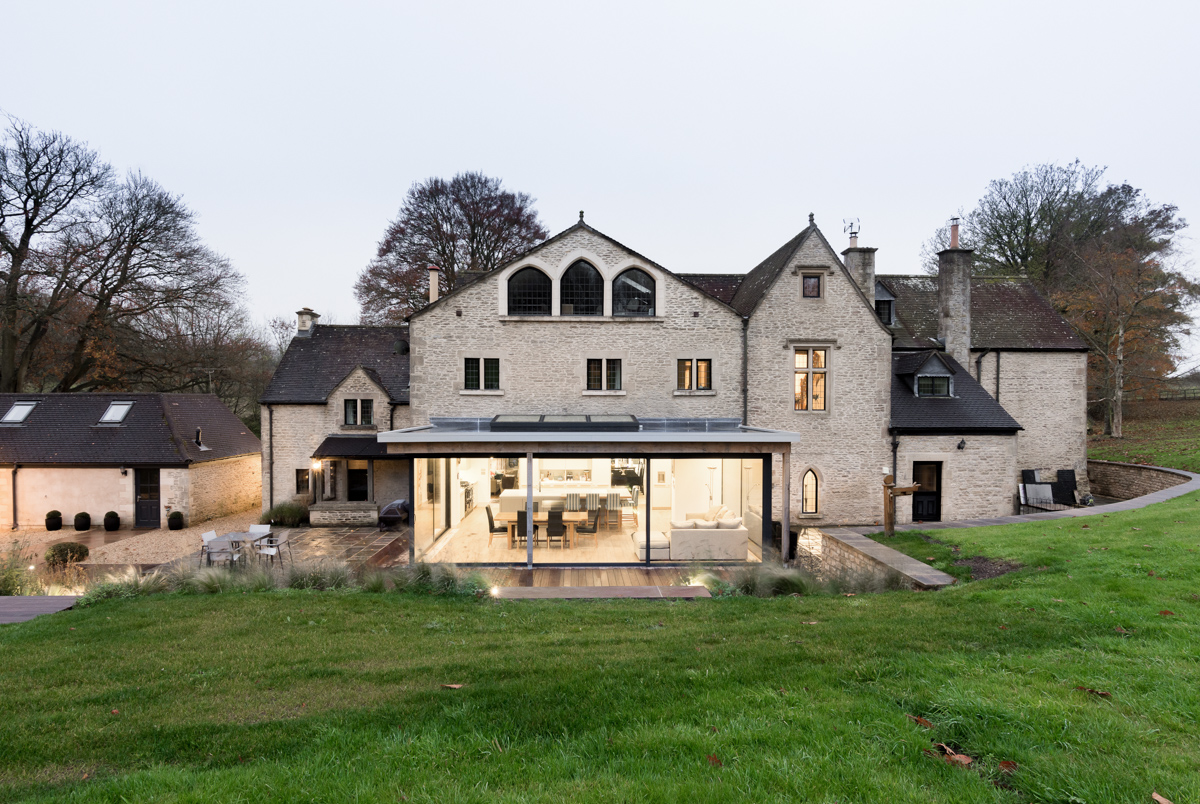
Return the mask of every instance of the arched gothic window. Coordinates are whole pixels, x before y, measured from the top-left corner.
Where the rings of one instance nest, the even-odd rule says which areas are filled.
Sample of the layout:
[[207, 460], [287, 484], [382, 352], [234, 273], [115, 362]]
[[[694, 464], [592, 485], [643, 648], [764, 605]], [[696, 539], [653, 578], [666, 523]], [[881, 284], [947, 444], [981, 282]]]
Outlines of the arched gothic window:
[[584, 260], [574, 262], [563, 275], [560, 281], [560, 315], [602, 315], [604, 303], [604, 281], [598, 270]]
[[526, 267], [514, 273], [508, 280], [508, 315], [551, 315], [552, 282], [546, 274], [534, 267]]
[[818, 513], [818, 480], [814, 472], [810, 469], [804, 475], [802, 481], [802, 498], [801, 513], [806, 514], [814, 514]]
[[655, 281], [649, 274], [636, 268], [630, 268], [618, 275], [613, 284], [613, 316], [654, 316], [656, 304]]

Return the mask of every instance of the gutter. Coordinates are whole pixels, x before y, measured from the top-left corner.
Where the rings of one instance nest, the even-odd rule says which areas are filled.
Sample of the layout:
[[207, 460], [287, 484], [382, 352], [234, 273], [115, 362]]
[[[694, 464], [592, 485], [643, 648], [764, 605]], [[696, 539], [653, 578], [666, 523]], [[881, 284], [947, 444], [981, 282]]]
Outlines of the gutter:
[[981, 380], [982, 376], [981, 371], [981, 365], [984, 357], [991, 352], [991, 348], [989, 347], [983, 350], [978, 356], [975, 361], [976, 369], [976, 381], [981, 384]]
[[896, 478], [898, 465], [897, 460], [898, 449], [900, 441], [896, 432], [893, 428], [891, 431], [892, 437], [891, 443], [892, 453], [892, 472], [893, 482], [898, 483]]
[[748, 425], [748, 335], [749, 316], [742, 316], [742, 391], [743, 403], [742, 422], [743, 426]]
[[18, 521], [17, 496], [17, 474], [20, 467], [18, 463], [13, 464], [11, 485], [12, 487], [12, 513], [13, 517], [11, 529], [15, 531], [19, 528]]
[[268, 479], [269, 493], [269, 503], [268, 510], [274, 507], [273, 501], [274, 459], [274, 455], [273, 442], [274, 438], [273, 417], [273, 407], [269, 404], [267, 405], [268, 415], [269, 443]]

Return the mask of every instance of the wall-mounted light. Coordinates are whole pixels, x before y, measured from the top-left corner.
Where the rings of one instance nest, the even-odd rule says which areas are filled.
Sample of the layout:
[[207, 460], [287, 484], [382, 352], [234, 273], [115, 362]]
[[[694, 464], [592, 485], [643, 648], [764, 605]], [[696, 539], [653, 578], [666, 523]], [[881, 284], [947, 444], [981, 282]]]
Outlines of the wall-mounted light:
[[125, 466], [121, 466], [120, 469], [120, 474], [123, 476], [127, 476], [128, 472], [127, 468]]
[[963, 438], [957, 445], [957, 449], [961, 451], [966, 449], [966, 442]]
[[313, 461], [312, 466], [312, 471], [320, 471], [321, 467], [321, 461]]

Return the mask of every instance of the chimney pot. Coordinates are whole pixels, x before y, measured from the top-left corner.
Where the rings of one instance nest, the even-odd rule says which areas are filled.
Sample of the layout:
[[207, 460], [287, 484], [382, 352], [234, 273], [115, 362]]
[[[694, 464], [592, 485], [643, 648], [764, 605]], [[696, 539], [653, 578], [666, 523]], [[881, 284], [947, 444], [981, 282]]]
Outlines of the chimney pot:
[[959, 225], [960, 219], [957, 217], [951, 217], [950, 234], [950, 249], [959, 249]]
[[429, 302], [432, 303], [437, 301], [439, 297], [439, 267], [430, 264], [429, 269]]

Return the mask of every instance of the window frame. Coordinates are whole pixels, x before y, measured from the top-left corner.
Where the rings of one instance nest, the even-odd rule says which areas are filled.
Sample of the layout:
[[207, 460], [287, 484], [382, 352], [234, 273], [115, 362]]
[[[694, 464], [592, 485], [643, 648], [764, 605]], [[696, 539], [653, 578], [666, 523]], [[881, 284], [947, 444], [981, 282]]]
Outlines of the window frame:
[[[636, 266], [629, 266], [616, 275], [611, 281], [612, 317], [653, 317], [657, 315], [658, 308], [657, 289], [657, 279], [648, 272]], [[623, 278], [633, 273], [641, 274], [649, 284], [649, 309], [645, 311], [618, 310], [618, 289]], [[633, 285], [632, 280], [626, 280], [627, 284]]]
[[343, 401], [343, 426], [358, 426], [358, 398], [345, 398]]
[[[801, 299], [819, 299], [823, 298], [824, 285], [822, 273], [808, 272], [801, 272]], [[810, 281], [816, 282], [816, 291], [815, 295], [809, 293], [809, 288], [808, 286]]]
[[[895, 304], [894, 300], [888, 299], [880, 299], [876, 298], [874, 304], [876, 315], [885, 326], [891, 326], [894, 322], [894, 308]], [[880, 308], [881, 304], [886, 305], [887, 315], [885, 318], [881, 313]]]
[[[311, 469], [307, 468], [299, 468], [295, 470], [296, 488], [295, 495], [308, 494], [311, 489]], [[303, 476], [303, 482], [301, 479]]]
[[[624, 392], [623, 377], [623, 366], [621, 358], [596, 357], [585, 358], [585, 382], [584, 393]], [[594, 368], [599, 372], [595, 376], [593, 373]]]
[[[506, 313], [511, 316], [553, 316], [554, 283], [548, 274], [535, 266], [527, 265], [512, 273], [506, 280]], [[545, 306], [544, 311], [528, 309], [520, 310], [514, 310], [514, 300], [513, 285], [521, 276], [530, 276], [534, 274], [540, 276], [545, 283]], [[531, 306], [527, 298], [521, 303]], [[525, 294], [531, 299], [534, 297], [530, 294]]]
[[[9, 409], [0, 420], [0, 424], [9, 425], [20, 425], [27, 421], [29, 417], [38, 404], [38, 401], [28, 400], [20, 400], [12, 403]], [[21, 408], [24, 412], [15, 416], [13, 415]]]
[[[559, 278], [559, 316], [580, 316], [587, 317], [604, 315], [606, 283], [602, 274], [590, 261], [579, 259], [572, 262]], [[593, 307], [593, 311], [581, 312], [576, 309], [579, 305], [579, 297], [594, 294], [598, 288], [598, 298], [588, 304]], [[579, 275], [590, 271], [589, 278], [595, 286], [591, 291], [583, 290]], [[572, 294], [573, 300], [568, 302], [568, 293]], [[572, 272], [576, 272], [576, 278], [571, 277]], [[573, 309], [567, 312], [568, 305]], [[580, 285], [571, 285], [572, 281]]]
[[[827, 413], [829, 409], [829, 355], [832, 350], [829, 345], [819, 345], [815, 346], [792, 346], [793, 394], [793, 411], [808, 413]], [[797, 385], [800, 376], [804, 376], [804, 407], [800, 406]], [[821, 387], [820, 408], [814, 406], [814, 393], [818, 375]], [[797, 365], [800, 354], [805, 356], [805, 366]], [[815, 366], [817, 352], [821, 354], [821, 366]]]
[[[951, 398], [953, 395], [953, 384], [952, 377], [945, 375], [917, 375], [915, 378], [914, 389], [914, 394], [919, 397], [924, 398]], [[945, 381], [945, 393], [940, 393], [933, 391], [926, 393], [922, 391], [922, 381], [928, 381], [931, 387], [938, 381]]]
[[[342, 427], [376, 427], [374, 419], [374, 398], [354, 398], [348, 397], [343, 399], [343, 416]], [[354, 414], [352, 422], [347, 415], [352, 410]], [[364, 421], [367, 417], [371, 421]], [[364, 403], [366, 403], [364, 412]]]
[[[110, 402], [105, 411], [100, 418], [98, 425], [109, 426], [118, 426], [124, 423], [132, 409], [134, 405], [134, 401], [123, 401], [115, 400]], [[122, 411], [119, 416], [113, 415], [119, 407]]]
[[[713, 358], [678, 358], [676, 370], [676, 391], [684, 392], [713, 391], [712, 368]], [[702, 376], [707, 378], [707, 382], [702, 382]], [[701, 368], [702, 364], [706, 367], [702, 373]]]
[[[801, 504], [800, 511], [801, 515], [819, 515], [820, 511], [819, 498], [819, 493], [820, 479], [812, 468], [808, 468], [801, 477], [800, 489], [801, 487]], [[810, 477], [812, 478], [812, 488], [811, 501], [807, 486]]]

